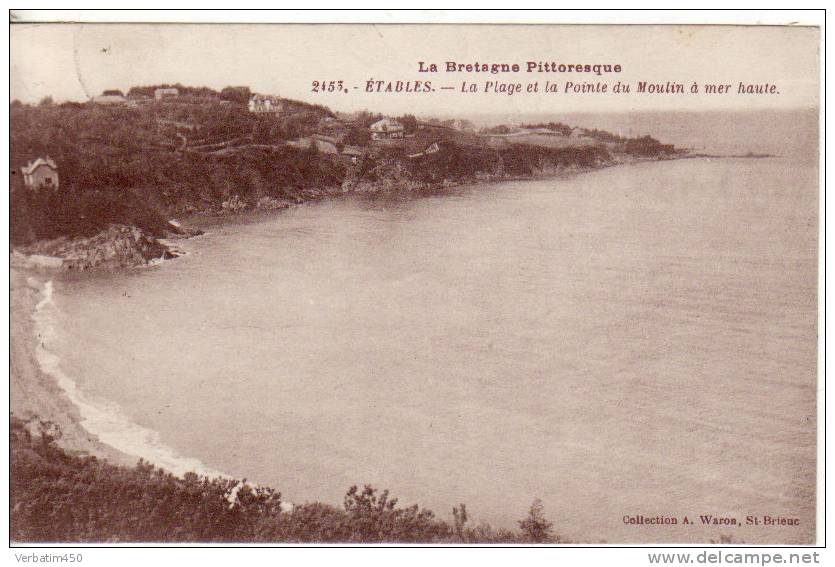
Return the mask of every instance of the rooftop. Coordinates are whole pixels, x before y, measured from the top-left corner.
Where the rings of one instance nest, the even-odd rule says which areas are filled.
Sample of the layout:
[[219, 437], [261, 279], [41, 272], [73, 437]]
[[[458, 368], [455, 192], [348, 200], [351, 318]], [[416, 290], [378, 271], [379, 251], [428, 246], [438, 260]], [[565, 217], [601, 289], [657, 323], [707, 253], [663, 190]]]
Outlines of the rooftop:
[[34, 172], [39, 166], [45, 165], [51, 167], [52, 169], [57, 170], [57, 167], [55, 163], [51, 158], [47, 156], [46, 158], [38, 158], [32, 162], [27, 163], [27, 165], [21, 168], [24, 174], [30, 174]]

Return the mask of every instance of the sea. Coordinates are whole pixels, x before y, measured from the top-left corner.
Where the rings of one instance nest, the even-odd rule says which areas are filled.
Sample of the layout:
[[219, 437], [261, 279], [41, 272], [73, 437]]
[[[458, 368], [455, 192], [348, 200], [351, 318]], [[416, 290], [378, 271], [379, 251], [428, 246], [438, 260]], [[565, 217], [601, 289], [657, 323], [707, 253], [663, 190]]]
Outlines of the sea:
[[[208, 223], [205, 235], [176, 243], [186, 255], [146, 269], [52, 277], [34, 316], [42, 342], [42, 363], [79, 407], [84, 427], [118, 449], [174, 471], [238, 477], [279, 489], [285, 501], [340, 503], [351, 484], [389, 489], [402, 505], [418, 503], [445, 519], [463, 502], [473, 522], [514, 529], [537, 498], [558, 535], [571, 541], [621, 543], [682, 542], [813, 543], [816, 531], [818, 268], [818, 170], [814, 114], [776, 121], [795, 130], [778, 132], [740, 113], [698, 121], [692, 148], [728, 150], [722, 133], [751, 127], [751, 137], [734, 147], [734, 155], [768, 150], [772, 158], [711, 157], [622, 165], [565, 178], [470, 185], [430, 195], [379, 197], [349, 196], [297, 206], [279, 213]], [[676, 131], [674, 115], [654, 119], [658, 131]]]

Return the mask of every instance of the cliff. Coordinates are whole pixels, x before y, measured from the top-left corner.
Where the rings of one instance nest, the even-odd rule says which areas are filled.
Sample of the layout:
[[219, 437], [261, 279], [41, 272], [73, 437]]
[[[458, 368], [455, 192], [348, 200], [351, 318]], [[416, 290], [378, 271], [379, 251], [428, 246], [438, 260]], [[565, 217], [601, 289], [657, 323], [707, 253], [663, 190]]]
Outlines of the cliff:
[[[38, 262], [42, 257], [61, 259], [61, 263], [53, 262], [52, 266], [70, 270], [82, 271], [92, 268], [119, 268], [145, 265], [153, 261], [174, 258], [176, 253], [144, 231], [136, 227], [115, 224], [89, 238], [82, 237], [73, 238], [63, 237], [54, 240], [42, 241], [20, 248], [20, 252], [30, 256], [28, 264], [48, 265], [47, 261]], [[18, 261], [27, 262], [24, 258]]]
[[[251, 114], [237, 91], [215, 93], [209, 89], [197, 89], [188, 96], [130, 107], [70, 103], [38, 106], [11, 104], [11, 240], [14, 247], [30, 246], [43, 241], [65, 240], [48, 244], [71, 266], [132, 265], [164, 256], [164, 246], [155, 241], [171, 230], [166, 219], [194, 215], [226, 215], [251, 210], [275, 210], [299, 203], [351, 191], [378, 192], [424, 189], [480, 181], [551, 175], [592, 169], [638, 159], [657, 159], [675, 155], [676, 149], [648, 137], [630, 139], [595, 130], [580, 131], [558, 123], [463, 131], [436, 121], [421, 122], [409, 115], [397, 118], [406, 127], [403, 139], [371, 141], [368, 126], [381, 116], [365, 112], [339, 117], [325, 107], [284, 100], [282, 113]], [[24, 187], [19, 167], [40, 154], [54, 157], [60, 173], [60, 191], [36, 192]], [[121, 231], [129, 226], [141, 230], [129, 237]]]

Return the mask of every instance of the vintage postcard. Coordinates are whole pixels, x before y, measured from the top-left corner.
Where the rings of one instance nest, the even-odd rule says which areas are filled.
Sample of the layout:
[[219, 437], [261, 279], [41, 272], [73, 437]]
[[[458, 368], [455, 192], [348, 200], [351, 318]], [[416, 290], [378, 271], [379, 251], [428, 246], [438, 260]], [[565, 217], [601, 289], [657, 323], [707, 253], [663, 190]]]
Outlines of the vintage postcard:
[[10, 541], [16, 545], [43, 543], [731, 544], [813, 545], [822, 541], [818, 516], [819, 368], [820, 28], [812, 25], [644, 25], [152, 23], [40, 22], [12, 12], [10, 27], [10, 229], [11, 301]]

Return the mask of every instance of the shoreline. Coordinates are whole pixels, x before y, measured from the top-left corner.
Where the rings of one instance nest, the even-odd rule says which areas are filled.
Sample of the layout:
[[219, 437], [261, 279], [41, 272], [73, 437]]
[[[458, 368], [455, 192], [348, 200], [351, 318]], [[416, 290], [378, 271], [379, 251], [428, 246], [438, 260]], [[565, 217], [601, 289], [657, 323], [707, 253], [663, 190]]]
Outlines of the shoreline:
[[[44, 370], [38, 358], [37, 330], [34, 318], [43, 288], [53, 273], [65, 271], [56, 268], [39, 269], [12, 264], [10, 284], [10, 309], [12, 317], [10, 408], [12, 415], [25, 420], [35, 418], [52, 422], [60, 427], [62, 434], [57, 443], [68, 452], [94, 456], [105, 459], [112, 463], [132, 467], [141, 459], [167, 471], [178, 473], [169, 466], [148, 454], [137, 454], [125, 452], [86, 429], [81, 408], [73, 402], [67, 392], [58, 382], [57, 378]], [[187, 225], [204, 229], [269, 217], [288, 208], [328, 199], [354, 196], [376, 198], [386, 195], [415, 196], [423, 194], [437, 194], [459, 187], [481, 184], [493, 185], [506, 182], [533, 181], [552, 179], [558, 180], [617, 166], [692, 158], [689, 154], [674, 157], [656, 158], [640, 158], [611, 162], [597, 167], [569, 168], [540, 175], [496, 177], [485, 179], [470, 179], [444, 184], [396, 188], [377, 185], [371, 190], [325, 191], [315, 197], [277, 209], [249, 209], [223, 214], [196, 213], [183, 219]], [[156, 239], [169, 249], [181, 238]], [[181, 461], [195, 463], [195, 459], [181, 455]], [[125, 266], [103, 270], [121, 270]], [[218, 471], [206, 471], [213, 475]]]
[[[613, 167], [692, 159], [719, 158], [746, 158], [750, 156], [715, 156], [703, 154], [682, 153], [674, 156], [636, 157], [622, 158], [593, 167], [566, 167], [538, 174], [526, 175], [490, 176], [482, 178], [469, 178], [457, 180], [447, 180], [443, 183], [425, 184], [386, 185], [379, 183], [363, 183], [359, 187], [315, 190], [313, 196], [273, 208], [265, 208], [251, 207], [239, 210], [217, 211], [200, 211], [179, 217], [186, 226], [203, 230], [238, 220], [267, 217], [291, 208], [330, 199], [353, 197], [382, 198], [386, 196], [398, 197], [403, 196], [440, 195], [455, 188], [479, 185], [492, 185], [515, 182], [569, 179], [574, 176], [603, 170]], [[182, 236], [170, 239], [173, 243], [182, 238], [194, 238], [190, 236]]]
[[[684, 149], [682, 152], [671, 156], [637, 157], [620, 156], [613, 161], [592, 167], [567, 167], [554, 171], [531, 175], [490, 176], [483, 178], [470, 178], [458, 180], [448, 180], [444, 183], [412, 185], [405, 184], [389, 186], [377, 183], [364, 183], [360, 189], [325, 189], [313, 190], [313, 196], [272, 208], [250, 207], [238, 210], [216, 211], [199, 211], [178, 217], [185, 225], [202, 231], [246, 219], [266, 218], [291, 208], [330, 199], [357, 197], [375, 198], [420, 196], [425, 195], [441, 195], [456, 188], [478, 185], [494, 185], [503, 183], [567, 179], [574, 176], [603, 170], [614, 167], [697, 159], [770, 159], [783, 157], [779, 155], [767, 154], [753, 154], [731, 155], [696, 153]], [[177, 236], [164, 240], [168, 243], [174, 243], [178, 240], [198, 237], [203, 233], [193, 236]]]
[[56, 441], [60, 446], [72, 454], [95, 456], [117, 465], [134, 466], [139, 458], [129, 455], [102, 441], [83, 427], [80, 410], [70, 399], [54, 377], [44, 371], [37, 355], [37, 332], [34, 317], [42, 292], [43, 274], [13, 266], [10, 275], [10, 312], [12, 333], [10, 339], [10, 414], [25, 421], [38, 420], [53, 422], [61, 429], [61, 437]]
[[[24, 422], [32, 435], [39, 436], [45, 423], [55, 425], [60, 433], [55, 438], [56, 444], [69, 453], [78, 456], [92, 456], [103, 459], [112, 464], [131, 468], [141, 461], [178, 476], [191, 472], [207, 478], [223, 478], [236, 480], [233, 476], [213, 469], [197, 459], [179, 453], [158, 440], [158, 433], [139, 424], [124, 415], [120, 407], [106, 400], [91, 400], [79, 389], [75, 379], [63, 371], [60, 357], [50, 350], [55, 324], [50, 312], [55, 308], [53, 278], [14, 267], [12, 271], [11, 308], [15, 333], [12, 347], [11, 364], [12, 416]], [[54, 432], [56, 428], [48, 425], [47, 430]]]
[[[317, 188], [308, 189], [305, 194], [294, 201], [273, 201], [263, 206], [259, 203], [232, 208], [209, 208], [169, 218], [169, 231], [157, 236], [131, 225], [114, 224], [91, 237], [59, 238], [13, 247], [10, 253], [10, 263], [14, 267], [52, 272], [100, 270], [110, 271], [154, 266], [186, 254], [178, 245], [178, 241], [199, 237], [206, 231], [223, 225], [270, 217], [289, 208], [331, 199], [354, 198], [379, 199], [404, 199], [448, 194], [457, 188], [518, 182], [567, 179], [577, 175], [603, 170], [613, 167], [682, 160], [727, 158], [752, 159], [780, 157], [768, 155], [717, 156], [681, 151], [671, 155], [639, 156], [618, 153], [609, 161], [590, 166], [552, 166], [528, 175], [489, 175], [451, 179], [431, 183], [405, 182], [362, 182], [348, 186]], [[230, 200], [240, 199], [236, 193]]]

